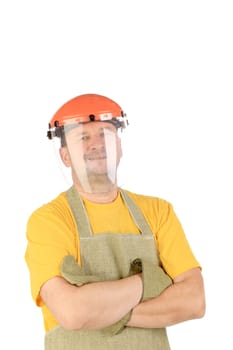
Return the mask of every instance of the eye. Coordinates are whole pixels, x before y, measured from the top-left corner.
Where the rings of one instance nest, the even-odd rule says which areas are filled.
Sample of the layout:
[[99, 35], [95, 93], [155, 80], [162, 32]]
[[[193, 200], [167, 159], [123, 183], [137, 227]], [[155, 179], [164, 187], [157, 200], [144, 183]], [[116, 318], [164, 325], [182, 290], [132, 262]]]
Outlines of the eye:
[[90, 138], [90, 136], [86, 134], [81, 134], [83, 135], [79, 135], [77, 139], [79, 140], [77, 141], [88, 141]]

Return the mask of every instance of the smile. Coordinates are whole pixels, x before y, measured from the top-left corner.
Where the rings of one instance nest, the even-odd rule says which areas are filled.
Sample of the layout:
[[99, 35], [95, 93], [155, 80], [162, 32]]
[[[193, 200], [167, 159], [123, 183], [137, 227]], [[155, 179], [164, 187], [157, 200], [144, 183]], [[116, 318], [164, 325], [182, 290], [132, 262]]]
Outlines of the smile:
[[105, 156], [95, 156], [93, 157], [87, 157], [87, 160], [100, 160], [108, 158]]

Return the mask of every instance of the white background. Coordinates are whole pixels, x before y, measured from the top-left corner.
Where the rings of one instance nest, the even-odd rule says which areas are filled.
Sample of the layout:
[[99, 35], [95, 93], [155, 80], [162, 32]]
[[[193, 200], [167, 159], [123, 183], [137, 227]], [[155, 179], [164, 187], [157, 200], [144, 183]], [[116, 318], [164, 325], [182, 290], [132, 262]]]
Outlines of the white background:
[[122, 186], [131, 190], [164, 198], [172, 203], [181, 221], [194, 252], [203, 267], [206, 288], [207, 310], [204, 319], [186, 322], [168, 329], [172, 350], [212, 349], [230, 349], [232, 341], [232, 300], [232, 211], [233, 179], [232, 162], [233, 144], [232, 140], [233, 52], [233, 13], [230, 1], [195, 1], [105, 0], [25, 1], [8, 0], [0, 2], [0, 80], [1, 152], [1, 298], [1, 341], [6, 349], [17, 348], [43, 350], [43, 323], [40, 311], [33, 303], [30, 293], [28, 272], [24, 259], [26, 222], [31, 212], [54, 197], [68, 186], [61, 177], [50, 143], [46, 138], [48, 121], [59, 107], [70, 98], [83, 93], [92, 92], [106, 95], [118, 102], [127, 113], [130, 125], [125, 135], [125, 157], [122, 163]]

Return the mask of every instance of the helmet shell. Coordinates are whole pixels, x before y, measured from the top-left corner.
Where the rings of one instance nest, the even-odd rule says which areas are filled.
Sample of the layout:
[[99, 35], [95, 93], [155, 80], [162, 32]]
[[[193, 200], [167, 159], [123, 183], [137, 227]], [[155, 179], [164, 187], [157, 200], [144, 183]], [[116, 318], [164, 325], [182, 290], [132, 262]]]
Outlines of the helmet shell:
[[120, 106], [115, 102], [109, 98], [101, 95], [95, 94], [83, 94], [72, 99], [68, 101], [59, 108], [50, 121], [49, 126], [50, 128], [59, 127], [65, 125], [67, 121], [71, 121], [71, 120], [82, 123], [86, 122], [95, 121], [105, 121], [110, 120], [116, 118], [120, 118], [122, 119], [125, 115], [122, 110]]

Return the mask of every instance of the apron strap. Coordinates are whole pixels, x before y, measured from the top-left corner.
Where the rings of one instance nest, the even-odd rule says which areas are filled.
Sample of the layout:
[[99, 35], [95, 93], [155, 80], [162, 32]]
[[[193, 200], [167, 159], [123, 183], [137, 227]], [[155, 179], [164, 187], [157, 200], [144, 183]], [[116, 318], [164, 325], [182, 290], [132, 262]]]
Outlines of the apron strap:
[[126, 191], [120, 188], [120, 192], [126, 204], [131, 215], [141, 234], [149, 236], [153, 235], [152, 231], [143, 214], [139, 207], [136, 204], [133, 200], [127, 193]]
[[76, 223], [77, 227], [80, 237], [90, 237], [92, 236], [92, 232], [89, 221], [87, 213], [80, 195], [79, 194], [76, 190], [74, 186], [72, 186], [67, 192], [66, 191], [67, 195], [68, 202], [72, 210]]
[[[73, 185], [67, 192], [67, 196], [68, 202], [72, 210], [76, 223], [78, 230], [80, 236], [85, 237], [92, 237], [92, 232], [89, 221], [87, 213], [80, 195]], [[123, 189], [119, 188], [120, 193], [133, 219], [135, 223], [142, 235], [153, 236], [151, 229], [139, 207], [137, 206], [133, 200]]]

